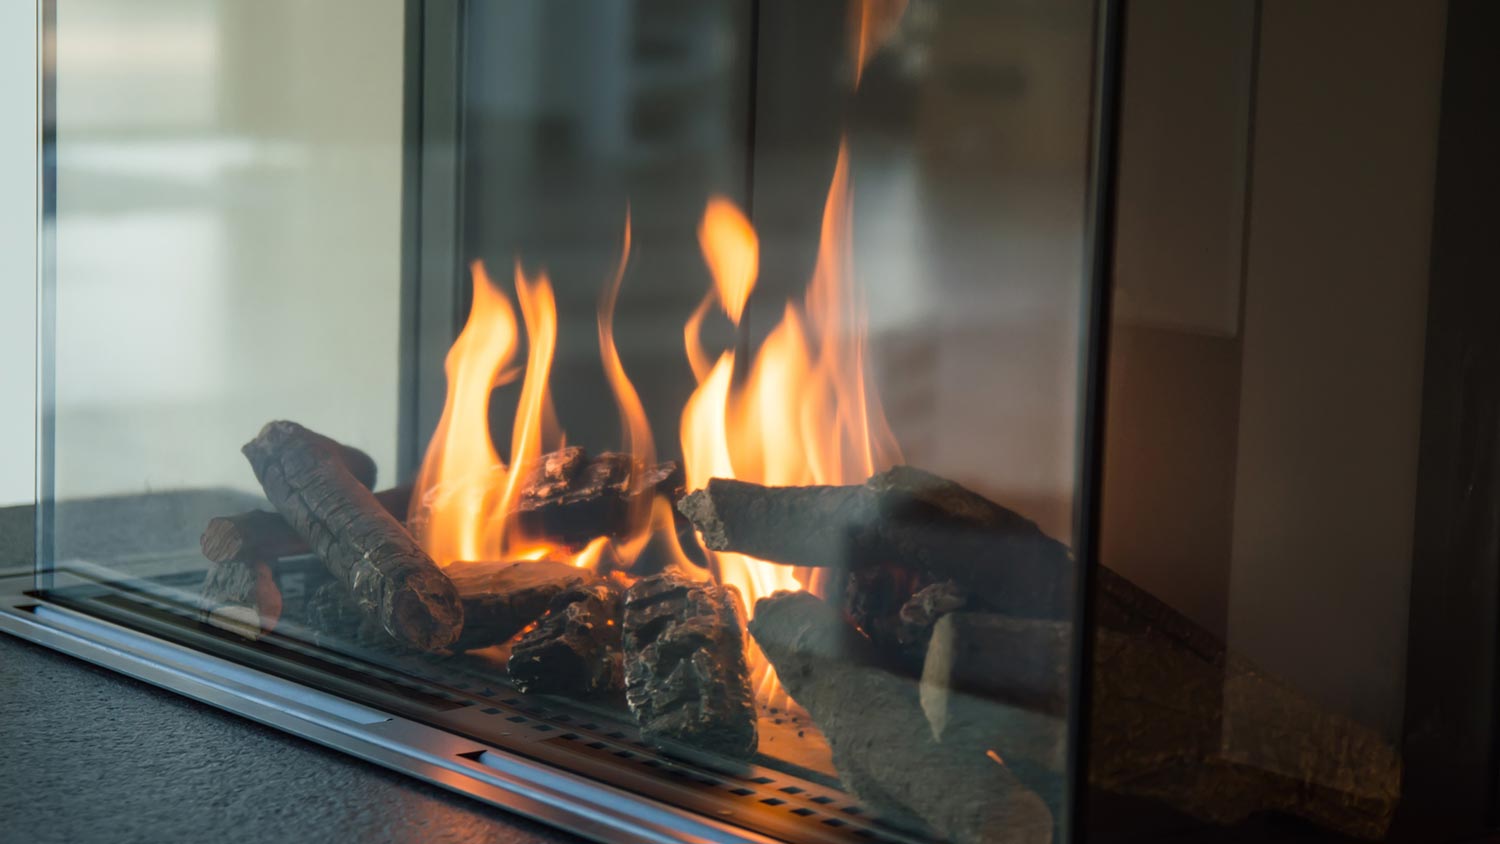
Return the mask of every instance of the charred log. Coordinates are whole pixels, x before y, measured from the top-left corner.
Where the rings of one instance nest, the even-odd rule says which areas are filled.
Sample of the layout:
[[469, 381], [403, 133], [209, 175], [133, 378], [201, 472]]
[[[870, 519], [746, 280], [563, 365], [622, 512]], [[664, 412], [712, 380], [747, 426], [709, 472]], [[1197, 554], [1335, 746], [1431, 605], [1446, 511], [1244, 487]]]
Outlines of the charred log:
[[649, 506], [652, 495], [663, 494], [675, 501], [682, 493], [684, 477], [681, 467], [674, 461], [648, 466], [626, 454], [607, 451], [591, 458], [583, 448], [574, 446], [545, 455], [537, 462], [521, 488], [515, 510], [515, 518], [526, 531], [566, 545], [580, 547], [599, 535], [619, 536], [630, 528], [629, 517], [634, 506]]
[[313, 643], [319, 646], [341, 649], [352, 646], [379, 651], [396, 651], [409, 650], [384, 630], [376, 620], [361, 610], [347, 587], [334, 579], [322, 584], [309, 595], [304, 606], [304, 625], [311, 634]]
[[281, 615], [282, 599], [268, 564], [257, 562], [217, 562], [210, 567], [200, 591], [200, 618], [203, 622], [254, 641], [274, 629]]
[[502, 563], [457, 563], [446, 570], [463, 604], [464, 630], [450, 648], [460, 651], [475, 649], [503, 643], [543, 615], [560, 595], [582, 587], [593, 578], [588, 572], [562, 563], [547, 561]]
[[349, 470], [340, 454], [322, 437], [293, 422], [269, 422], [243, 450], [270, 501], [340, 582], [348, 587], [357, 606], [397, 639], [425, 651], [445, 647], [457, 639], [463, 626], [462, 607], [452, 583], [425, 553], [397, 519], [389, 514]]
[[854, 572], [890, 565], [915, 578], [917, 587], [949, 580], [984, 608], [1019, 617], [1063, 619], [1071, 605], [1073, 564], [1068, 548], [1045, 534], [1033, 522], [950, 481], [904, 465], [876, 475], [860, 486], [768, 487], [727, 479], [711, 479], [705, 489], [691, 493], [677, 505], [699, 530], [708, 548], [741, 553], [786, 565], [846, 568]]
[[758, 601], [749, 629], [792, 697], [810, 714], [832, 747], [835, 767], [846, 787], [882, 813], [915, 815], [957, 844], [1001, 842], [1049, 842], [1054, 822], [1047, 806], [1003, 765], [987, 754], [985, 745], [938, 742], [923, 729], [912, 729], [924, 721], [915, 682], [881, 669], [875, 646], [840, 618], [837, 609], [808, 592], [781, 592]]
[[623, 688], [622, 611], [621, 590], [610, 581], [598, 580], [560, 594], [553, 602], [550, 610], [531, 631], [523, 634], [512, 649], [507, 668], [512, 681], [522, 692], [590, 696]]
[[[271, 561], [312, 553], [308, 544], [280, 514], [262, 510], [252, 510], [238, 515], [215, 517], [209, 521], [201, 538], [201, 546], [204, 556], [213, 563]], [[411, 488], [404, 486], [373, 493], [377, 502], [397, 519], [403, 519], [409, 505]]]
[[656, 746], [668, 749], [675, 743], [736, 757], [749, 757], [757, 748], [756, 714], [746, 661], [738, 592], [732, 587], [701, 583], [673, 574], [661, 574], [640, 580], [627, 591], [623, 616], [624, 665], [627, 702], [642, 729], [643, 739]]

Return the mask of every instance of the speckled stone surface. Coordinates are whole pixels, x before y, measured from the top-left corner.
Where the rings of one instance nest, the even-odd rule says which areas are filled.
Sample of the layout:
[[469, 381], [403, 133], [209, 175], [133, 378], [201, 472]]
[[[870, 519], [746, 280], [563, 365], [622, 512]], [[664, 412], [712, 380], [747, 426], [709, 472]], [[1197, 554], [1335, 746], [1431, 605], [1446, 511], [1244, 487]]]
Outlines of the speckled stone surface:
[[[179, 842], [409, 842], [425, 844], [570, 844], [581, 840], [515, 816], [46, 649], [0, 634], [0, 844]], [[0, 569], [30, 568], [30, 513], [0, 509]]]
[[0, 842], [258, 842], [409, 842], [427, 844], [567, 844], [578, 839], [155, 688], [0, 634]]

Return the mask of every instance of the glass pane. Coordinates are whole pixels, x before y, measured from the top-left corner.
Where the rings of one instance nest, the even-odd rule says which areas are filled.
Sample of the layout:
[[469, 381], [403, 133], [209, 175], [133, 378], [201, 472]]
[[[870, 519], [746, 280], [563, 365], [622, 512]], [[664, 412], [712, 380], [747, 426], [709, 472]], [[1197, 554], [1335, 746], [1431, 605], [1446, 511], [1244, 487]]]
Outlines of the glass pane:
[[790, 842], [1067, 840], [1078, 457], [1089, 288], [1085, 239], [1097, 17], [1093, 1], [863, 0], [807, 6], [734, 0], [251, 3], [160, 0], [129, 10], [104, 1], [70, 3], [58, 14], [57, 245], [52, 445], [54, 598], [751, 832]]

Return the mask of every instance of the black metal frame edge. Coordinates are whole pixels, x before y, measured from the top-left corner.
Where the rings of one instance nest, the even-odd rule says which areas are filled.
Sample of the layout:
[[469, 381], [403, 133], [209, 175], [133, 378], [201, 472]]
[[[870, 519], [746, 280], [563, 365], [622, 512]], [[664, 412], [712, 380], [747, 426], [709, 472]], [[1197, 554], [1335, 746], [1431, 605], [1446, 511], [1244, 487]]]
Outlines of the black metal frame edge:
[[398, 480], [414, 476], [426, 441], [436, 427], [442, 404], [443, 379], [423, 378], [421, 373], [442, 372], [444, 357], [463, 316], [462, 201], [464, 21], [468, 12], [467, 0], [406, 0], [403, 90], [402, 298], [398, 417]]
[[1092, 642], [1095, 626], [1093, 617], [1102, 495], [1103, 452], [1113, 278], [1117, 151], [1124, 12], [1125, 0], [1099, 0], [1095, 32], [1094, 107], [1088, 180], [1090, 190], [1087, 228], [1088, 283], [1084, 319], [1086, 327], [1081, 358], [1085, 363], [1079, 404], [1083, 423], [1079, 434], [1075, 513], [1075, 555], [1077, 570], [1072, 685], [1068, 715], [1071, 739], [1069, 780], [1071, 785], [1065, 797], [1069, 826], [1063, 830], [1064, 840], [1087, 841], [1087, 827], [1089, 714], [1092, 701]]
[[1405, 786], [1392, 838], [1409, 841], [1458, 840], [1492, 833], [1500, 823], [1500, 715], [1497, 707], [1497, 680], [1500, 676], [1500, 333], [1494, 326], [1500, 310], [1500, 253], [1494, 249], [1494, 232], [1500, 229], [1500, 159], [1500, 113], [1493, 96], [1500, 83], [1500, 53], [1493, 48], [1494, 33], [1500, 32], [1500, 5], [1489, 0], [1449, 0], [1429, 257], [1429, 286], [1416, 511], [1413, 540], [1403, 749]]

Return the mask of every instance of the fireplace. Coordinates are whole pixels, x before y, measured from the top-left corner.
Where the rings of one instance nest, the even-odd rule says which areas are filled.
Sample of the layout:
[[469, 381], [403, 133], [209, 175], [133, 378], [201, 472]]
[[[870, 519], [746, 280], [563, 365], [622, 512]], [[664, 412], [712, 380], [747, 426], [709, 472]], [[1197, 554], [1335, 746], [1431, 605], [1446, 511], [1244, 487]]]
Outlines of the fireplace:
[[[1412, 685], [1449, 659], [1435, 632], [1494, 619], [1487, 603], [1448, 619], [1440, 583], [1495, 567], [1452, 549], [1424, 571], [1370, 536], [1430, 545], [1451, 534], [1416, 504], [1465, 494], [1430, 432], [1470, 418], [1444, 400], [1443, 365], [1471, 352], [1438, 343], [1478, 291], [1441, 273], [1376, 281], [1339, 341], [1381, 355], [1380, 420], [1337, 466], [1389, 459], [1361, 476], [1386, 525], [1357, 530], [1371, 558], [1359, 586], [1336, 547], [1314, 562], [1297, 555], [1305, 521], [1322, 518], [1338, 544], [1349, 510], [1296, 490], [1330, 490], [1312, 417], [1362, 407], [1360, 362], [1332, 411], [1310, 387], [1292, 436], [1279, 396], [1304, 393], [1268, 349], [1296, 335], [1251, 238], [1284, 217], [1250, 201], [1266, 174], [1247, 139], [1274, 144], [1277, 114], [1256, 111], [1280, 78], [1263, 45], [1300, 26], [1257, 8], [1195, 10], [1193, 36], [1223, 48], [1192, 54], [1159, 9], [1132, 9], [1129, 34], [1114, 3], [908, 0], [554, 3], [409, 0], [404, 4], [213, 4], [120, 22], [98, 3], [45, 8], [41, 421], [36, 571], [6, 592], [4, 629], [587, 837], [605, 841], [1030, 842], [1097, 840], [1401, 840], [1452, 797], [1432, 761], [1455, 743], [1442, 701], [1482, 692]], [[1164, 226], [1193, 238], [1181, 251], [1236, 270], [1177, 290], [1157, 239]], [[1442, 20], [1390, 25], [1431, 49], [1402, 66], [1438, 87]], [[1183, 107], [1179, 58], [1217, 85], [1213, 108]], [[1193, 122], [1191, 156], [1151, 133], [1151, 120]], [[1395, 151], [1439, 160], [1437, 126]], [[158, 64], [109, 48], [144, 38], [161, 42]], [[1307, 345], [1299, 377], [1316, 379], [1323, 349]], [[1162, 166], [1192, 187], [1163, 200]], [[1283, 620], [1255, 601], [1285, 598]], [[1422, 113], [1417, 93], [1388, 106]]]

